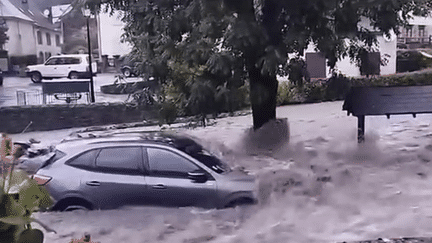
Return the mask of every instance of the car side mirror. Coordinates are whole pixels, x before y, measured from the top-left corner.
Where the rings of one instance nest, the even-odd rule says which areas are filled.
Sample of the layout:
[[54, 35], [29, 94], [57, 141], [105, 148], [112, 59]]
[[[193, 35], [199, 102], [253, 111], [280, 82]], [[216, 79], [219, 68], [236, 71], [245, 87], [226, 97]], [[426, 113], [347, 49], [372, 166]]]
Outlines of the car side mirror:
[[205, 172], [201, 171], [193, 171], [188, 173], [188, 178], [193, 181], [197, 183], [203, 183], [207, 181], [208, 179], [207, 174]]

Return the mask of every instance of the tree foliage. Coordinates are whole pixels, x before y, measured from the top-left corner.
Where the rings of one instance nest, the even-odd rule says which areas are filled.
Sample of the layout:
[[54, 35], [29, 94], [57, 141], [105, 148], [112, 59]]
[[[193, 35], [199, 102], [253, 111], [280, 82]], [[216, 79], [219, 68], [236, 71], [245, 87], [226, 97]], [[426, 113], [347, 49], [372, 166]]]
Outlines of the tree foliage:
[[86, 4], [96, 11], [102, 6], [107, 6], [107, 10], [124, 10], [123, 20], [126, 24], [124, 38], [133, 45], [133, 54], [150, 64], [152, 74], [165, 82], [171, 83], [182, 96], [184, 103], [191, 111], [198, 110], [205, 113], [218, 107], [216, 97], [225, 97], [220, 92], [233, 92], [244, 84], [247, 79], [250, 85], [250, 99], [253, 111], [254, 127], [258, 128], [276, 115], [277, 74], [284, 75], [295, 69], [290, 64], [299, 65], [299, 62], [289, 62], [290, 58], [300, 58], [311, 43], [325, 56], [330, 67], [334, 67], [337, 61], [344, 57], [350, 57], [353, 61], [362, 60], [359, 56], [376, 48], [378, 34], [390, 35], [392, 31], [398, 34], [398, 27], [406, 24], [409, 13], [426, 14], [430, 3], [422, 0], [245, 0], [87, 0]]

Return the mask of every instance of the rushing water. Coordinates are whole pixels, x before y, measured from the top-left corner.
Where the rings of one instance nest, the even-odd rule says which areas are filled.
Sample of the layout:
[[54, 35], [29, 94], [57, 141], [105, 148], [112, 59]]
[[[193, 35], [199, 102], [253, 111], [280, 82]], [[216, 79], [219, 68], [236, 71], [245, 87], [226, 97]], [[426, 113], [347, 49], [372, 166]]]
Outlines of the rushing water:
[[[251, 116], [218, 119], [214, 125], [205, 128], [187, 129], [178, 129], [196, 137], [227, 160], [234, 167], [241, 167], [255, 174], [259, 180], [261, 202], [257, 206], [223, 210], [205, 210], [190, 208], [173, 209], [141, 207], [104, 211], [55, 213], [41, 213], [36, 216], [57, 230], [58, 234], [46, 234], [46, 242], [67, 242], [74, 238], [79, 238], [86, 232], [90, 232], [93, 241], [102, 243], [119, 242], [328, 242], [416, 236], [432, 237], [432, 175], [431, 171], [432, 143], [431, 115], [418, 115], [416, 119], [411, 116], [366, 117], [366, 143], [356, 144], [356, 118], [347, 116], [342, 110], [342, 102], [325, 103], [282, 107], [278, 108], [278, 116], [288, 118], [290, 129], [289, 143], [285, 144], [277, 150], [261, 150], [251, 147], [251, 138], [247, 131], [252, 124]], [[279, 129], [275, 126], [265, 133], [270, 137], [263, 137], [260, 141], [270, 141], [280, 132], [271, 133]], [[39, 135], [35, 133], [15, 137], [20, 138]]]

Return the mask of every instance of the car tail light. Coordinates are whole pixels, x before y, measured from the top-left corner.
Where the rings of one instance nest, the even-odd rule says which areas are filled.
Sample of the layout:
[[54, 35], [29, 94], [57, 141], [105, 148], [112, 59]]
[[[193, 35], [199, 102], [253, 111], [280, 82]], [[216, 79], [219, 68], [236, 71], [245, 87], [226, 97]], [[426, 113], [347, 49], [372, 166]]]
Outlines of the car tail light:
[[50, 180], [51, 182], [52, 177], [46, 176], [35, 174], [34, 176], [33, 174], [33, 179], [40, 185], [46, 185]]

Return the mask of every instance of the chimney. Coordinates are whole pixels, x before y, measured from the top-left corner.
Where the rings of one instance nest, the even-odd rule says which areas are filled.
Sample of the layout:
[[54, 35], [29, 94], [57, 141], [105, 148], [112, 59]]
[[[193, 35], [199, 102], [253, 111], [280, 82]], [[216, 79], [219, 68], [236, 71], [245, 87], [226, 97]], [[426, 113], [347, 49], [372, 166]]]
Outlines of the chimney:
[[21, 0], [21, 6], [24, 11], [28, 11], [29, 7], [28, 0]]

